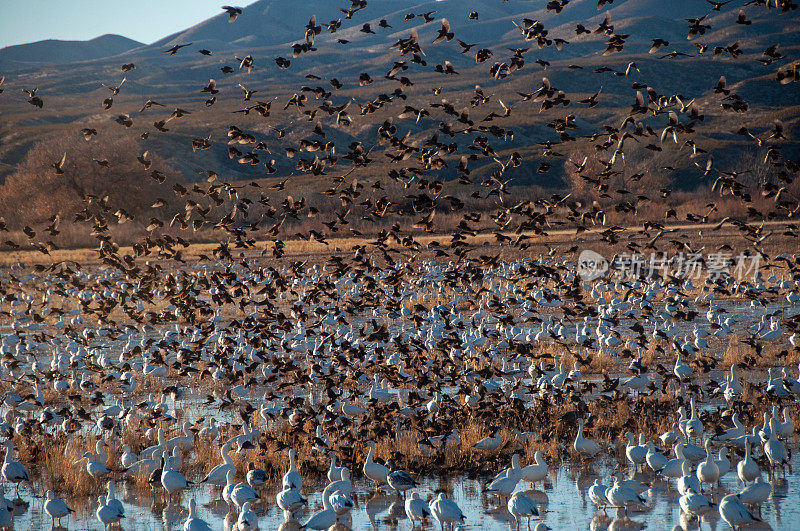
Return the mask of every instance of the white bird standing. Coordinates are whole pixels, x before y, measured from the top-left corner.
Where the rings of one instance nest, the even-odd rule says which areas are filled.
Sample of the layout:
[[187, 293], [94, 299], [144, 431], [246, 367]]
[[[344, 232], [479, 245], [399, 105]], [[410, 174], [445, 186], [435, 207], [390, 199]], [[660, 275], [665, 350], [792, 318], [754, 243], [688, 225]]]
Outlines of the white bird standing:
[[45, 511], [51, 518], [51, 527], [55, 527], [55, 521], [57, 518], [59, 527], [61, 526], [61, 519], [75, 511], [70, 508], [67, 505], [63, 500], [55, 498], [52, 490], [48, 490], [45, 496], [46, 500], [44, 506]]
[[646, 500], [631, 488], [620, 484], [619, 478], [615, 477], [614, 485], [606, 491], [606, 497], [610, 503], [617, 507], [625, 508], [624, 509], [627, 518], [628, 507], [632, 505], [639, 504], [643, 505], [646, 504]]
[[296, 457], [296, 452], [293, 448], [289, 450], [289, 467], [282, 479], [282, 484], [283, 488], [295, 488], [301, 491], [302, 487], [302, 477], [297, 469], [295, 461]]
[[592, 440], [584, 437], [584, 419], [580, 418], [578, 422], [579, 427], [573, 445], [574, 450], [579, 454], [582, 460], [588, 458], [590, 459], [597, 455], [600, 451], [600, 445]]
[[539, 511], [532, 499], [520, 492], [515, 492], [509, 499], [507, 505], [507, 509], [514, 517], [516, 521], [516, 527], [518, 531], [520, 527], [520, 521], [523, 517], [527, 518], [528, 529], [530, 529], [530, 518], [539, 516]]
[[609, 503], [606, 494], [608, 486], [601, 483], [600, 479], [595, 479], [594, 484], [589, 488], [588, 493], [590, 499], [594, 504], [603, 509], [604, 514]]
[[438, 497], [431, 501], [430, 506], [430, 511], [433, 516], [440, 524], [442, 531], [445, 525], [449, 524], [451, 528], [457, 523], [461, 523], [465, 521], [465, 517], [461, 509], [455, 502], [444, 497], [444, 493], [440, 493]]
[[105, 529], [122, 519], [125, 518], [124, 514], [119, 513], [116, 507], [110, 506], [106, 503], [106, 497], [101, 495], [98, 499], [98, 507], [96, 511], [96, 518], [103, 524]]
[[742, 502], [739, 498], [737, 494], [729, 494], [722, 499], [719, 505], [719, 512], [721, 517], [735, 530], [740, 528], [745, 525], [762, 521], [753, 515]]
[[388, 476], [390, 472], [389, 468], [379, 463], [375, 462], [373, 458], [375, 446], [375, 442], [370, 440], [368, 453], [362, 469], [365, 476], [374, 482], [377, 490], [380, 490], [380, 486], [388, 484]]
[[212, 527], [204, 520], [198, 517], [197, 514], [196, 502], [194, 498], [189, 500], [189, 513], [183, 527], [183, 531], [212, 531]]
[[406, 499], [405, 506], [405, 511], [407, 516], [412, 523], [412, 529], [414, 529], [418, 520], [421, 526], [427, 517], [431, 515], [431, 514], [428, 504], [420, 498], [418, 492], [413, 492], [410, 498]]
[[311, 515], [307, 521], [301, 525], [301, 529], [326, 530], [335, 524], [337, 516], [335, 511], [331, 505], [329, 497], [323, 495], [322, 499], [323, 503], [323, 509]]
[[760, 476], [760, 470], [758, 464], [751, 458], [750, 445], [749, 443], [745, 443], [745, 456], [737, 465], [737, 473], [741, 481], [745, 484], [750, 481], [753, 481], [758, 476]]
[[707, 483], [711, 488], [717, 482], [720, 476], [720, 472], [718, 467], [712, 456], [710, 445], [710, 440], [706, 439], [705, 445], [707, 454], [706, 459], [698, 464], [696, 472], [697, 477], [701, 483]]
[[29, 476], [25, 467], [13, 458], [13, 453], [15, 448], [12, 441], [9, 440], [4, 443], [6, 450], [5, 459], [2, 468], [2, 476], [7, 481], [15, 484], [16, 497], [19, 498], [19, 484], [23, 481], [29, 481]]
[[248, 501], [243, 504], [237, 520], [237, 527], [238, 531], [252, 531], [258, 529], [258, 519], [256, 513], [251, 508], [250, 502]]

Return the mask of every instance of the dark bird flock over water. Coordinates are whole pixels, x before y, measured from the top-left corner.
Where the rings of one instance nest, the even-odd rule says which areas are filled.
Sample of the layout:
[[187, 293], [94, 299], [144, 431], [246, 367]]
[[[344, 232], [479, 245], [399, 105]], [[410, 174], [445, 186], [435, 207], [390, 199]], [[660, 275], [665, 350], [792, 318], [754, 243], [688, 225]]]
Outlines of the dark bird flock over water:
[[[17, 498], [0, 504], [0, 525], [12, 529], [20, 518], [72, 527], [75, 512], [93, 514], [75, 527], [136, 528], [137, 514], [115, 497], [119, 485], [164, 514], [164, 529], [204, 530], [218, 527], [254, 530], [278, 504], [283, 529], [359, 528], [357, 514], [379, 497], [393, 500], [395, 526], [452, 528], [489, 525], [457, 504], [445, 478], [478, 479], [497, 527], [559, 528], [564, 525], [547, 494], [561, 466], [577, 476], [578, 496], [595, 511], [592, 529], [638, 529], [648, 525], [656, 498], [670, 491], [677, 529], [769, 527], [761, 508], [780, 490], [797, 497], [792, 468], [800, 379], [800, 259], [796, 251], [800, 160], [792, 120], [784, 124], [781, 103], [755, 101], [724, 77], [696, 94], [660, 94], [654, 68], [569, 65], [586, 79], [581, 95], [566, 93], [544, 76], [536, 87], [513, 84], [520, 70], [550, 67], [536, 52], [555, 49], [566, 57], [583, 35], [601, 35], [596, 56], [623, 54], [631, 36], [613, 23], [613, 0], [597, 1], [599, 17], [558, 33], [530, 18], [507, 20], [517, 48], [462, 40], [459, 30], [486, 17], [468, 6], [457, 21], [429, 11], [371, 21], [368, 0], [341, 4], [341, 18], [325, 22], [313, 15], [284, 54], [270, 58], [243, 51], [194, 90], [208, 100], [194, 105], [146, 94], [133, 108], [116, 103], [147, 64], [121, 63], [122, 80], [103, 83], [102, 99], [87, 103], [117, 123], [132, 142], [144, 142], [229, 101], [237, 101], [227, 123], [211, 123], [207, 135], [181, 141], [186, 161], [223, 142], [231, 160], [257, 168], [271, 180], [234, 182], [210, 168], [197, 168], [202, 180], [188, 184], [167, 176], [154, 151], [142, 150], [131, 161], [157, 191], [153, 203], [137, 213], [105, 192], [85, 191], [79, 211], [66, 214], [55, 206], [46, 222], [14, 228], [1, 221], [7, 253], [28, 249], [27, 259], [0, 272], [3, 486]], [[755, 55], [745, 43], [704, 40], [714, 21], [749, 27], [764, 16], [798, 18], [792, 0], [742, 2], [697, 2], [685, 19], [683, 41], [652, 34], [646, 54], [666, 63], [707, 53], [729, 64], [759, 61], [764, 85], [800, 88], [799, 46], [775, 44]], [[261, 69], [292, 69], [299, 57], [314, 58], [322, 35], [342, 33], [334, 45], [344, 47], [390, 30], [404, 34], [389, 46], [385, 75], [327, 78], [311, 73], [289, 98], [277, 98], [258, 81]], [[605, 200], [586, 202], [566, 193], [519, 200], [509, 174], [532, 163], [530, 153], [507, 148], [516, 134], [509, 120], [555, 109], [562, 115], [546, 124], [557, 138], [539, 143], [534, 174], [546, 175], [574, 142], [588, 145], [589, 155], [567, 161], [575, 180]], [[677, 153], [720, 200], [735, 200], [746, 214], [712, 218], [716, 201], [682, 219], [663, 202], [673, 191], [668, 186], [633, 192], [640, 175], [627, 170], [633, 148]], [[742, 139], [767, 153], [751, 170], [718, 169], [705, 115], [713, 111]], [[440, 86], [410, 94], [416, 78], [443, 80], [460, 75], [460, 56], [472, 57], [484, 74], [466, 99], [443, 100]], [[582, 114], [603, 109], [608, 77], [630, 79], [629, 110], [585, 135]], [[90, 261], [66, 259], [52, 239], [66, 230], [88, 234], [97, 241]], [[36, 113], [49, 107], [48, 94], [0, 75], [0, 99], [19, 92]], [[78, 153], [64, 152], [45, 162], [50, 175], [73, 180]], [[164, 48], [162, 56], [199, 53], [212, 59], [220, 53], [182, 41]], [[335, 207], [322, 211], [298, 176], [311, 176]], [[103, 129], [76, 123], [74, 134], [89, 146], [103, 143]], [[768, 125], [749, 125], [753, 105], [775, 108]], [[233, 35], [249, 10], [222, 5]], [[126, 222], [143, 228], [139, 237], [120, 243], [116, 230]], [[577, 253], [590, 247], [604, 256], [587, 272]], [[94, 171], [112, 175], [119, 160], [91, 158]], [[344, 86], [369, 91], [380, 85], [371, 98], [338, 96]], [[392, 116], [375, 127], [359, 124], [366, 116], [389, 110]], [[541, 3], [556, 16], [571, 9], [569, 0]], [[431, 136], [411, 135], [413, 125], [439, 122]], [[617, 214], [636, 219], [637, 226], [613, 225], [606, 220]], [[277, 110], [292, 116], [292, 135], [272, 115]], [[190, 244], [198, 230], [213, 235], [213, 244]], [[507, 3], [495, 0], [480, 3], [496, 15]], [[211, 502], [199, 505], [195, 497], [210, 488]], [[343, 130], [357, 140], [336, 143]]]

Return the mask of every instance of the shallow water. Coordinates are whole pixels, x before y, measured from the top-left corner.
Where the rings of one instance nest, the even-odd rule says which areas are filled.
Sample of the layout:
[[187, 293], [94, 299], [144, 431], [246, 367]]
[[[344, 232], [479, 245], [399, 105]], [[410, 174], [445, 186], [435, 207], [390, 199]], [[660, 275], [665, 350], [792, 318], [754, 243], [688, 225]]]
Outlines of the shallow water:
[[[554, 529], [607, 529], [615, 520], [617, 511], [609, 508], [607, 517], [592, 505], [586, 492], [596, 477], [609, 485], [616, 462], [608, 458], [587, 469], [564, 462], [556, 469], [551, 467], [548, 481], [531, 492], [527, 483], [521, 481], [516, 490], [525, 491], [540, 507], [541, 520]], [[124, 503], [127, 516], [121, 527], [126, 530], [181, 530], [188, 513], [188, 498], [193, 497], [197, 500], [199, 516], [207, 521], [213, 529], [230, 529], [235, 525], [236, 513], [228, 514], [224, 502], [209, 504], [210, 500], [221, 495], [207, 486], [194, 486], [167, 508], [160, 490], [156, 495], [139, 490], [128, 490], [124, 484], [119, 484], [117, 495]], [[436, 489], [444, 489], [461, 507], [466, 517], [465, 529], [514, 529], [513, 519], [503, 505], [498, 508], [497, 497], [482, 492], [485, 478], [479, 480], [456, 477], [446, 479], [424, 478], [416, 491], [424, 498], [431, 496]], [[411, 525], [405, 514], [402, 499], [393, 494], [374, 495], [372, 485], [360, 480], [354, 482], [355, 508], [348, 519], [341, 521], [345, 529], [410, 529]], [[687, 522], [681, 515], [674, 481], [668, 491], [666, 482], [656, 479], [644, 496], [648, 499], [647, 510], [629, 513], [629, 520], [616, 519], [615, 528], [627, 523], [626, 530], [643, 524], [649, 529], [670, 529], [676, 525], [683, 525], [685, 529], [697, 529], [696, 522]], [[766, 524], [760, 529], [798, 529], [800, 525], [800, 497], [787, 495], [800, 491], [800, 477], [788, 473], [786, 478], [773, 481], [773, 493], [762, 507], [761, 516]], [[49, 529], [50, 520], [43, 510], [44, 501], [40, 491], [35, 494], [26, 486], [20, 490], [22, 498], [31, 504], [26, 508], [17, 507], [14, 529]], [[265, 502], [254, 506], [261, 529], [297, 529], [298, 523], [285, 523], [283, 512], [275, 504], [275, 489], [267, 489], [264, 498]], [[94, 515], [97, 502], [79, 504], [77, 500], [66, 499], [78, 512], [62, 522], [67, 529], [102, 530]], [[723, 478], [722, 488], [714, 490], [714, 501], [740, 489], [734, 472], [730, 472]], [[703, 529], [730, 529], [714, 510], [704, 518]], [[316, 490], [307, 486], [304, 490], [312, 510], [321, 509], [321, 487]], [[792, 461], [793, 468], [800, 466], [800, 456], [795, 451]], [[636, 479], [649, 481], [653, 478], [646, 474], [637, 474]], [[438, 529], [436, 522], [432, 521], [425, 526], [429, 529]], [[307, 511], [299, 520], [304, 521], [311, 513]], [[13, 495], [13, 490], [6, 493], [9, 498]]]

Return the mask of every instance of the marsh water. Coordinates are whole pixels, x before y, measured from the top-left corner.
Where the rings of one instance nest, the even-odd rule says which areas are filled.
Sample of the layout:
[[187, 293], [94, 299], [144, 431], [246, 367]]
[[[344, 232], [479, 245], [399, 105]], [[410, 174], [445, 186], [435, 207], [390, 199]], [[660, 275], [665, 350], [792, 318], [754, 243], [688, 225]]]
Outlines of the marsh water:
[[[689, 522], [681, 515], [674, 481], [669, 488], [664, 480], [652, 481], [651, 487], [644, 495], [648, 502], [644, 511], [630, 511], [627, 519], [610, 507], [607, 517], [589, 501], [587, 490], [597, 477], [606, 484], [618, 463], [607, 457], [597, 461], [588, 468], [564, 461], [557, 466], [551, 464], [549, 477], [542, 489], [541, 483], [533, 490], [523, 481], [516, 488], [527, 493], [539, 506], [542, 521], [553, 529], [671, 529], [677, 525], [687, 529], [697, 529], [697, 522]], [[235, 529], [236, 513], [229, 514], [225, 502], [214, 502], [221, 493], [206, 486], [194, 486], [167, 507], [161, 493], [154, 495], [141, 490], [128, 490], [123, 483], [117, 487], [117, 497], [124, 502], [126, 517], [120, 528], [127, 530], [181, 530], [188, 513], [188, 498], [197, 499], [199, 515], [215, 529]], [[483, 492], [483, 485], [488, 478], [471, 479], [456, 476], [448, 478], [421, 478], [421, 486], [416, 490], [424, 498], [443, 488], [461, 507], [466, 517], [465, 529], [510, 529], [516, 526], [504, 503], [498, 508], [497, 497]], [[354, 482], [354, 498], [356, 506], [349, 517], [341, 520], [340, 529], [411, 529], [411, 524], [405, 515], [402, 498], [387, 490], [382, 494], [375, 494], [372, 485], [360, 480]], [[788, 473], [786, 477], [772, 480], [773, 493], [761, 509], [762, 529], [798, 529], [800, 518], [800, 497], [788, 494], [800, 492], [800, 477]], [[43, 511], [43, 497], [41, 492], [32, 492], [28, 485], [21, 489], [22, 498], [31, 503], [26, 507], [16, 507], [15, 529], [50, 529], [50, 519]], [[299, 529], [298, 522], [285, 522], [283, 512], [275, 504], [275, 489], [266, 489], [262, 503], [255, 506], [261, 529]], [[96, 501], [65, 499], [77, 512], [61, 522], [66, 529], [99, 530], [103, 527], [95, 517]], [[738, 491], [741, 487], [733, 471], [722, 479], [722, 487], [714, 490], [714, 500], [718, 501], [727, 493]], [[308, 497], [310, 509], [298, 519], [302, 521], [315, 510], [321, 509], [321, 487], [306, 486], [303, 490]], [[702, 529], [730, 529], [714, 510], [704, 518]], [[640, 473], [634, 477], [643, 481], [654, 480], [651, 475]], [[800, 459], [795, 451], [792, 460], [793, 469], [800, 466]], [[438, 524], [432, 520], [425, 525], [429, 529], [439, 529]], [[5, 492], [8, 498], [14, 497], [12, 492]]]

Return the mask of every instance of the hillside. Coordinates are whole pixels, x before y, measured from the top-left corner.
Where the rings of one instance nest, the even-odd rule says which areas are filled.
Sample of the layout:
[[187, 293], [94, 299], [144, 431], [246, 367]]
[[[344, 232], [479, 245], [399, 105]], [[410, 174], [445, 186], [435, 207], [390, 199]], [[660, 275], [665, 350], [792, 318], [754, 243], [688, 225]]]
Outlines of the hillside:
[[46, 40], [37, 42], [0, 48], [0, 71], [11, 72], [28, 68], [36, 68], [44, 64], [62, 64], [94, 60], [118, 55], [133, 49], [143, 46], [143, 43], [118, 35], [107, 34], [87, 41]]
[[[0, 75], [7, 76], [0, 99], [0, 179], [9, 176], [43, 139], [81, 138], [81, 128], [95, 128], [100, 138], [125, 140], [158, 156], [186, 182], [198, 181], [204, 171], [212, 171], [231, 181], [298, 179], [308, 173], [297, 161], [326, 155], [314, 150], [287, 157], [302, 142], [312, 140], [335, 145], [338, 159], [354, 141], [370, 147], [374, 156], [368, 170], [360, 169], [363, 178], [380, 177], [405, 164], [391, 162], [392, 148], [378, 141], [378, 128], [389, 119], [419, 152], [450, 121], [458, 131], [438, 153], [446, 166], [425, 172], [450, 183], [458, 177], [456, 166], [462, 154], [475, 155], [475, 138], [489, 135], [497, 156], [476, 157], [469, 163], [475, 182], [488, 178], [498, 169], [494, 158], [520, 153], [526, 163], [504, 170], [513, 185], [532, 195], [538, 190], [564, 190], [569, 184], [570, 157], [612, 157], [636, 97], [650, 90], [658, 97], [629, 123], [653, 132], [655, 139], [634, 135], [614, 163], [622, 175], [646, 173], [650, 182], [686, 191], [710, 185], [697, 168], [711, 158], [719, 171], [736, 170], [746, 159], [764, 157], [765, 146], [738, 132], [743, 125], [756, 136], [765, 132], [780, 118], [787, 136], [781, 147], [784, 158], [800, 156], [795, 133], [800, 115], [800, 94], [796, 83], [778, 84], [775, 73], [792, 65], [800, 55], [800, 19], [795, 11], [780, 15], [778, 10], [732, 2], [713, 12], [705, 1], [619, 0], [599, 11], [595, 0], [562, 1], [560, 13], [541, 2], [480, 0], [452, 1], [369, 0], [367, 7], [345, 17], [346, 1], [295, 2], [260, 1], [248, 6], [233, 25], [224, 13], [148, 45], [121, 40], [118, 47], [104, 46], [105, 57], [67, 47], [45, 62], [49, 40], [0, 51]], [[231, 152], [227, 132], [230, 125], [253, 134], [263, 147], [259, 158], [277, 171], [267, 174], [263, 164], [244, 164]], [[416, 31], [426, 65], [416, 64], [389, 46]], [[747, 103], [747, 113], [732, 112], [714, 86], [725, 75], [728, 88]], [[313, 14], [321, 27], [312, 51], [293, 55], [292, 45], [304, 42], [306, 26]], [[523, 97], [541, 88], [545, 77], [564, 103], [543, 109], [541, 98]], [[690, 130], [666, 142], [659, 137], [670, 120], [668, 112], [677, 112]], [[442, 111], [442, 99], [469, 113], [474, 125], [467, 127]], [[512, 62], [516, 49], [525, 64], [505, 77], [492, 77], [491, 67]], [[520, 31], [526, 20], [540, 22], [544, 41], [525, 40]], [[705, 15], [706, 34], [688, 39], [686, 19]], [[454, 40], [433, 44], [444, 18], [449, 21]], [[625, 47], [609, 55], [604, 54], [607, 39], [615, 35], [623, 39]], [[348, 104], [349, 126], [325, 110]], [[29, 106], [23, 89], [35, 88], [44, 108]], [[308, 192], [318, 194], [331, 182], [310, 177]], [[160, 130], [155, 124], [167, 120], [175, 107], [189, 111]], [[309, 97], [303, 108], [285, 106], [294, 93]], [[267, 118], [249, 110], [259, 101], [272, 105]], [[406, 105], [427, 111], [420, 119], [401, 115]], [[215, 99], [208, 105], [209, 94], [201, 91], [211, 79], [217, 80]], [[777, 43], [779, 58], [764, 62], [764, 51]], [[210, 138], [209, 149], [191, 150], [196, 138]], [[134, 125], [127, 129], [114, 122], [122, 114], [129, 115]], [[397, 61], [404, 67], [392, 80], [384, 76]], [[450, 76], [435, 70], [447, 60], [456, 72]], [[481, 86], [487, 100], [474, 104], [475, 85]], [[486, 62], [475, 62], [479, 48], [492, 51]], [[653, 53], [648, 53], [655, 38], [670, 42]], [[579, 103], [599, 91], [596, 107]], [[736, 24], [737, 14], [744, 6], [748, 24]], [[325, 131], [323, 139], [310, 132], [318, 121]], [[341, 27], [333, 34], [325, 24], [341, 19]], [[252, 69], [240, 67], [243, 57], [253, 58]], [[290, 68], [278, 68], [277, 57], [291, 61]], [[613, 28], [597, 28], [607, 15]], [[165, 52], [176, 45], [187, 45], [173, 55]], [[244, 102], [242, 86], [255, 93]], [[466, 54], [457, 40], [474, 45]], [[713, 52], [731, 46], [738, 54]], [[122, 73], [121, 65], [134, 63], [136, 68]], [[113, 105], [106, 110], [102, 102], [113, 95]], [[143, 110], [147, 99], [162, 104]], [[567, 119], [570, 128], [558, 130], [558, 123]], [[125, 78], [117, 95], [109, 91]], [[471, 10], [480, 13], [477, 20], [467, 19]], [[431, 12], [431, 22], [425, 23], [422, 14]], [[372, 83], [358, 83], [364, 73]], [[702, 119], [688, 119], [689, 109]], [[590, 33], [575, 32], [579, 23]], [[360, 31], [368, 23], [374, 33]]]

